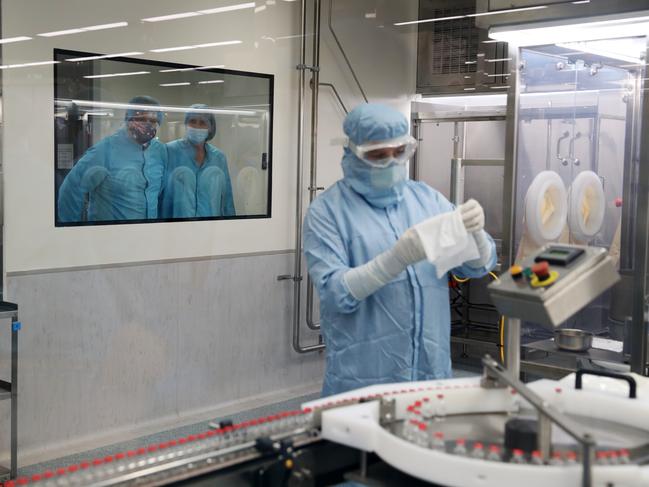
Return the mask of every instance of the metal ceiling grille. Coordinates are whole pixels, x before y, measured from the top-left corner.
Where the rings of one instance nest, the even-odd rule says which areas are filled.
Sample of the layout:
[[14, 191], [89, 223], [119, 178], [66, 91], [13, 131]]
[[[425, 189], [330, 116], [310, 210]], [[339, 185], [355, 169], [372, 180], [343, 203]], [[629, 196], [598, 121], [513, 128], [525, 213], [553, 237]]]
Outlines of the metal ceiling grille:
[[[476, 64], [466, 64], [466, 60], [475, 60], [478, 53], [480, 40], [479, 31], [475, 26], [474, 18], [463, 18], [431, 23], [431, 75], [476, 72]], [[472, 8], [444, 10], [439, 9], [435, 10], [435, 18], [458, 16], [473, 12]]]
[[444, 19], [439, 21], [418, 23], [418, 63], [417, 84], [418, 92], [425, 94], [448, 93], [465, 93], [469, 91], [486, 91], [493, 92], [506, 87], [508, 68], [507, 61], [500, 61], [507, 58], [507, 43], [494, 43], [488, 42], [487, 32], [475, 26], [475, 17], [465, 17], [475, 12], [475, 0], [420, 0], [419, 9], [419, 20], [430, 19]]

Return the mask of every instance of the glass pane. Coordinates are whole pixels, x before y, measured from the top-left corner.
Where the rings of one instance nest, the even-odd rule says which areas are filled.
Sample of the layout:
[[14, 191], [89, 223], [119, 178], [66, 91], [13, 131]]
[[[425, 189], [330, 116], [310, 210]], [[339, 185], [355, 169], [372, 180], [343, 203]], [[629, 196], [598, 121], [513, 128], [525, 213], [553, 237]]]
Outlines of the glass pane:
[[630, 270], [633, 266], [633, 245], [638, 136], [640, 128], [639, 112], [643, 96], [637, 85], [644, 75], [643, 54], [646, 48], [646, 38], [629, 38], [539, 46], [521, 49], [522, 68], [519, 122], [516, 231], [517, 259], [522, 258], [546, 242], [562, 242], [605, 247], [620, 269], [622, 284], [600, 298], [569, 320], [569, 325], [599, 333], [608, 332], [614, 338], [623, 339], [625, 314], [630, 312], [631, 287]]
[[272, 106], [273, 76], [225, 70], [216, 66], [191, 66], [124, 57], [105, 58], [105, 54], [56, 50], [55, 55], [55, 166], [56, 226], [107, 223], [134, 223], [159, 220], [232, 218], [239, 216], [268, 216], [271, 159], [269, 142], [272, 137]]

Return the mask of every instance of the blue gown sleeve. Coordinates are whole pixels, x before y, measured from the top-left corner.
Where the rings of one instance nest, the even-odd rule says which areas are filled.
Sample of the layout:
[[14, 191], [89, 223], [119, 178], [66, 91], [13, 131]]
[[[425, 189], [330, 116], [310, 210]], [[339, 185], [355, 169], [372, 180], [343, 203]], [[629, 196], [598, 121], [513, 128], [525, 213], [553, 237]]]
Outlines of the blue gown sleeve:
[[223, 163], [221, 168], [224, 172], [225, 176], [225, 189], [223, 202], [222, 215], [225, 216], [235, 216], [236, 214], [234, 203], [230, 176], [226, 157], [223, 154], [222, 159]]
[[86, 192], [81, 183], [84, 175], [89, 168], [100, 164], [102, 159], [99, 147], [96, 145], [87, 150], [85, 154], [79, 160], [65, 178], [59, 189], [57, 207], [58, 205], [58, 220], [64, 222], [81, 222]]
[[304, 251], [307, 263], [308, 272], [319, 294], [321, 302], [326, 308], [334, 310], [340, 313], [352, 313], [358, 309], [360, 301], [353, 297], [346, 285], [343, 278], [344, 274], [350, 269], [347, 253], [334, 220], [328, 215], [322, 205], [316, 205], [311, 206], [305, 218], [304, 227]]

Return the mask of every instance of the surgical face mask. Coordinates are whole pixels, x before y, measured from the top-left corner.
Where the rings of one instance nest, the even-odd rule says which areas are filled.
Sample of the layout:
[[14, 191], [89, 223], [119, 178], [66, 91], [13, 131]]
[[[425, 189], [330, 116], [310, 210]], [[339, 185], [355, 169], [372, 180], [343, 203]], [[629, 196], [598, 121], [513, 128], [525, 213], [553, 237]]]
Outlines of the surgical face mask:
[[393, 163], [387, 167], [372, 167], [370, 174], [370, 182], [372, 186], [377, 189], [387, 189], [395, 187], [406, 180], [407, 176], [407, 170], [405, 164]]
[[141, 121], [131, 120], [129, 123], [129, 128], [130, 132], [135, 140], [140, 144], [146, 144], [152, 140], [155, 136], [157, 131], [157, 123], [146, 121]]
[[194, 145], [199, 145], [203, 143], [207, 140], [208, 134], [208, 129], [204, 129], [192, 127], [186, 127], [186, 137], [189, 142]]

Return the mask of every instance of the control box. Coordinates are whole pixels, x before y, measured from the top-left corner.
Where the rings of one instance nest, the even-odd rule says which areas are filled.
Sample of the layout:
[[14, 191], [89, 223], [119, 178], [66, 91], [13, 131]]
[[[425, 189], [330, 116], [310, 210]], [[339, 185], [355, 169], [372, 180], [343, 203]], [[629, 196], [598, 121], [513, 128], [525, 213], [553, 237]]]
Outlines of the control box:
[[487, 288], [492, 301], [501, 314], [505, 316], [555, 327], [563, 323], [608, 289], [618, 282], [620, 278], [610, 257], [605, 249], [599, 247], [581, 246], [566, 244], [551, 244], [543, 247], [533, 255], [513, 266], [496, 281], [490, 284]]

